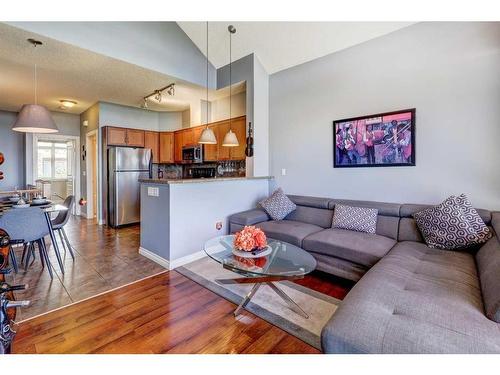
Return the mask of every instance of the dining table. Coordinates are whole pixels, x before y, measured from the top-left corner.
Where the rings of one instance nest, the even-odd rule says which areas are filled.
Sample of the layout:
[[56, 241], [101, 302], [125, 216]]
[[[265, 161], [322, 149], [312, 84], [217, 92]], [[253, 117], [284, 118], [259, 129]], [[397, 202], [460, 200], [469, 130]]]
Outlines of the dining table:
[[[36, 204], [28, 202], [31, 207], [37, 207], [41, 209], [44, 213], [47, 222], [49, 234], [51, 241], [53, 245], [55, 254], [62, 274], [64, 274], [64, 266], [61, 255], [52, 224], [51, 215], [53, 213], [57, 213], [69, 210], [67, 207], [61, 204], [57, 204], [47, 199], [46, 203]], [[16, 204], [9, 201], [2, 201], [0, 204], [0, 215], [1, 215], [8, 210], [13, 209], [24, 209], [22, 208], [11, 208]]]

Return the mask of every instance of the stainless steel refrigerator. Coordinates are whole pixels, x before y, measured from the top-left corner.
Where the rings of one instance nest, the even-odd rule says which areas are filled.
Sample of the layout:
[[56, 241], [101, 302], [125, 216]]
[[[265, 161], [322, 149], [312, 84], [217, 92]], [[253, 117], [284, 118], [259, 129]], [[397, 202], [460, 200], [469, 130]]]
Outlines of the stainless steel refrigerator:
[[108, 224], [114, 228], [129, 224], [138, 223], [140, 220], [140, 178], [150, 178], [152, 165], [151, 154], [151, 149], [120, 147], [112, 147], [108, 149]]

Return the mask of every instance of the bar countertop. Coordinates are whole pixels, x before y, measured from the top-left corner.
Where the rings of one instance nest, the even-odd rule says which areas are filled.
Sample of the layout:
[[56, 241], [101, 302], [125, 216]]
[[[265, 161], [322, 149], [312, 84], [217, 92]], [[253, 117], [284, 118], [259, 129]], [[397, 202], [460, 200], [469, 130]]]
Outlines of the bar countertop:
[[139, 179], [139, 182], [143, 183], [158, 184], [181, 184], [204, 183], [217, 182], [226, 181], [245, 180], [268, 179], [272, 179], [275, 177], [269, 176], [264, 176], [260, 177], [223, 177], [209, 178], [187, 179], [152, 179], [146, 178], [148, 179]]

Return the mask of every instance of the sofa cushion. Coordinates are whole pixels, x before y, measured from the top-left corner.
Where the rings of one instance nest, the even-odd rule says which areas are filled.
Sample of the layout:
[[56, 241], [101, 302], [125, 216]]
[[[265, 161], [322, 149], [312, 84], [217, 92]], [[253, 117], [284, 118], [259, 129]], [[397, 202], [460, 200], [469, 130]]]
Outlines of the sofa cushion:
[[331, 229], [326, 229], [308, 236], [303, 240], [303, 248], [308, 251], [331, 256], [347, 260], [367, 267], [371, 267], [385, 255], [393, 247], [396, 242], [395, 240], [379, 235], [333, 228]]
[[279, 188], [274, 191], [272, 195], [259, 203], [260, 205], [267, 213], [273, 220], [282, 220], [290, 213], [296, 209], [296, 205], [285, 195], [281, 188]]
[[256, 208], [258, 209], [253, 209], [234, 214], [229, 217], [229, 222], [232, 223], [241, 225], [245, 226], [246, 225], [253, 225], [260, 222], [269, 220], [269, 217], [266, 212], [262, 209]]
[[284, 220], [282, 221], [269, 221], [256, 224], [256, 226], [262, 229], [268, 237], [290, 243], [297, 246], [301, 247], [303, 239], [310, 234], [323, 230], [322, 227], [316, 225], [290, 220]]
[[331, 226], [333, 214], [333, 211], [328, 209], [324, 209], [306, 206], [297, 205], [295, 210], [286, 216], [285, 220], [301, 221], [302, 222], [317, 225], [326, 228], [332, 227]]
[[487, 318], [484, 314], [479, 281], [473, 256], [468, 253], [432, 249], [421, 243], [411, 242], [400, 242], [379, 262], [365, 274], [349, 293], [325, 327], [322, 333], [322, 347], [326, 353], [500, 353], [500, 325]]
[[377, 209], [379, 215], [399, 217], [399, 214], [401, 205], [397, 203], [393, 203], [370, 201], [355, 200], [337, 199], [331, 199], [329, 203], [329, 208], [334, 209], [335, 205], [339, 204], [357, 207], [361, 207], [372, 208]]
[[288, 195], [288, 196], [296, 205], [301, 206], [317, 208], [326, 209], [330, 209], [329, 204], [331, 200], [330, 198], [325, 198], [305, 196], [293, 195]]
[[[490, 319], [500, 324], [500, 242], [497, 236], [493, 236], [475, 255], [480, 280], [486, 316]], [[499, 221], [500, 219], [500, 212], [499, 215]]]
[[413, 215], [427, 245], [433, 248], [446, 249], [450, 250], [464, 248], [476, 244], [478, 239], [476, 232], [469, 222], [460, 205], [457, 204], [455, 196], [451, 196], [438, 205], [418, 212]]
[[416, 223], [415, 219], [407, 217], [402, 217], [399, 222], [398, 241], [402, 241], [425, 242], [419, 229]]
[[375, 234], [376, 231], [378, 210], [373, 208], [358, 207], [336, 204], [334, 211], [332, 224], [332, 228], [351, 230], [353, 231], [370, 233]]

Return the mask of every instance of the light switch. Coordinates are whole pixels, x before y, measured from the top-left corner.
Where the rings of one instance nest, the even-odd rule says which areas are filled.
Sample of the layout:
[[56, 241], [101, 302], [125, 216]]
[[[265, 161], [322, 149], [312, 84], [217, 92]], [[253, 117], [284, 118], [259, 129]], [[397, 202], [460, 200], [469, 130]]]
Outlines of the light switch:
[[281, 175], [284, 176], [286, 175], [286, 170], [287, 169], [283, 168], [281, 170]]
[[147, 192], [149, 197], [150, 196], [155, 197], [159, 197], [159, 188], [157, 187], [148, 187]]

